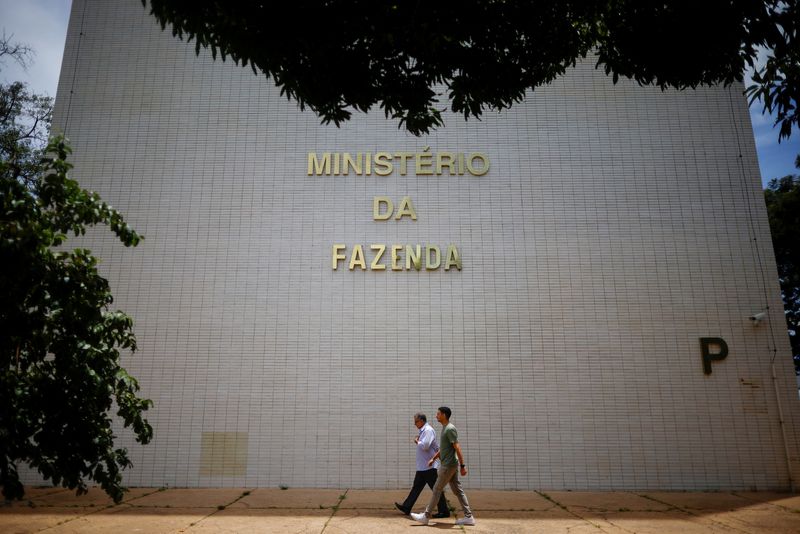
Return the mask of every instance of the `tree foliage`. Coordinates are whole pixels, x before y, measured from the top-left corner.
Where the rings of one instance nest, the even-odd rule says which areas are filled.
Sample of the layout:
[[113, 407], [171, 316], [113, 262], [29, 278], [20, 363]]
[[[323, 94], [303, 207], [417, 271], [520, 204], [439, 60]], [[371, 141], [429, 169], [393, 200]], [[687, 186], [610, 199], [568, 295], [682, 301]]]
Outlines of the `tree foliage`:
[[756, 75], [752, 98], [761, 98], [768, 110], [774, 111], [785, 126], [780, 135], [788, 136], [792, 124], [797, 124], [797, 0], [728, 0], [643, 2], [636, 0], [447, 1], [430, 3], [371, 0], [297, 0], [281, 7], [280, 16], [270, 3], [232, 0], [149, 0], [151, 12], [164, 28], [170, 24], [173, 34], [195, 43], [197, 53], [202, 48], [270, 77], [287, 97], [315, 112], [326, 123], [340, 124], [350, 118], [353, 110], [365, 112], [376, 105], [416, 136], [443, 124], [442, 112], [448, 108], [467, 117], [480, 117], [485, 110], [503, 110], [522, 100], [526, 92], [549, 83], [591, 52], [615, 82], [621, 77], [631, 78], [640, 84], [679, 89], [742, 80], [745, 65], [754, 65], [760, 46], [773, 51], [775, 59]]
[[800, 102], [800, 43], [798, 43], [797, 27], [800, 22], [800, 10], [796, 0], [792, 0], [785, 3], [785, 9], [775, 14], [775, 25], [765, 28], [765, 38], [762, 44], [769, 53], [764, 66], [753, 74], [754, 84], [746, 88], [752, 104], [760, 99], [764, 112], [776, 113], [775, 126], [780, 125], [779, 140], [790, 137], [792, 128], [800, 124], [798, 114], [798, 102]]
[[113, 301], [108, 282], [97, 273], [97, 259], [85, 248], [67, 249], [67, 235], [83, 235], [90, 226], [106, 224], [125, 246], [135, 246], [142, 238], [124, 222], [123, 217], [94, 193], [83, 190], [68, 175], [70, 149], [62, 138], [53, 139], [46, 147], [38, 143], [47, 137], [46, 127], [49, 123], [49, 99], [30, 94], [23, 84], [0, 85], [0, 223], [0, 433], [0, 480], [5, 498], [21, 498], [25, 492], [17, 468], [25, 463], [56, 484], [86, 493], [88, 480], [98, 483], [117, 503], [123, 496], [121, 471], [131, 465], [125, 449], [114, 447], [113, 411], [126, 427], [131, 427], [138, 442], [148, 443], [153, 431], [142, 415], [153, 403], [136, 395], [139, 383], [120, 366], [120, 350], [136, 350], [131, 318], [122, 312], [108, 309]]
[[[789, 175], [782, 178], [771, 180], [764, 192], [766, 201], [773, 244], [775, 252], [782, 295], [795, 365], [796, 373], [800, 376], [800, 245], [800, 175]], [[796, 165], [800, 170], [800, 156], [797, 157]]]
[[[32, 94], [22, 82], [15, 82], [8, 85], [0, 85], [0, 151], [0, 158], [8, 168], [6, 172], [14, 179], [20, 179], [29, 184], [34, 180], [39, 168], [43, 148], [46, 144], [49, 133], [52, 113], [52, 97]], [[23, 44], [11, 42], [4, 34], [0, 41], [0, 66], [4, 60], [14, 61], [27, 68], [32, 59], [33, 51]]]
[[8, 167], [7, 173], [14, 179], [20, 179], [29, 184], [35, 180], [40, 168], [42, 150], [46, 143], [50, 128], [52, 109], [52, 97], [32, 94], [22, 82], [15, 82], [0, 89], [0, 124], [4, 124], [0, 132], [0, 157]]

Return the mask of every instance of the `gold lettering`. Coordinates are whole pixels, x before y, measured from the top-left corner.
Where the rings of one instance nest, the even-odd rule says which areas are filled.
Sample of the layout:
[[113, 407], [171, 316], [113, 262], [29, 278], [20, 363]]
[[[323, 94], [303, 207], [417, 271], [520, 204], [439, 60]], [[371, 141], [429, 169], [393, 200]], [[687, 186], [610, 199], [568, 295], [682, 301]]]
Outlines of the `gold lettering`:
[[395, 216], [395, 220], [400, 220], [404, 216], [410, 216], [412, 220], [416, 221], [417, 220], [415, 211], [412, 203], [410, 197], [407, 196], [402, 199], [396, 215]]
[[413, 157], [415, 153], [407, 152], [397, 152], [394, 156], [400, 160], [400, 167], [399, 171], [401, 175], [405, 176], [407, 173], [407, 162], [408, 158]]
[[338, 252], [346, 250], [346, 245], [342, 244], [334, 244], [332, 248], [332, 269], [337, 271], [338, 266], [338, 262], [346, 259], [346, 255]]
[[398, 253], [403, 249], [403, 245], [391, 245], [391, 270], [396, 271], [403, 270], [401, 265], [399, 263], [400, 258]]
[[378, 251], [374, 258], [370, 266], [370, 270], [385, 270], [387, 265], [379, 263], [381, 258], [385, 251], [386, 246], [382, 244], [373, 244], [369, 247], [374, 251]]
[[[448, 245], [446, 254], [442, 254], [440, 247], [433, 245], [409, 244], [395, 244], [391, 245], [379, 244], [368, 245], [373, 254], [370, 262], [364, 251], [366, 245], [356, 244], [352, 246], [352, 253], [348, 253], [346, 244], [332, 244], [332, 260], [331, 265], [333, 270], [338, 270], [340, 263], [346, 262], [350, 271], [354, 271], [358, 268], [363, 271], [385, 271], [389, 268], [393, 271], [413, 270], [421, 271], [424, 263], [424, 270], [431, 271], [437, 270], [442, 266], [445, 255], [444, 270], [448, 271], [452, 269], [462, 270], [462, 261], [457, 247], [452, 244]], [[389, 266], [381, 261], [386, 254], [387, 249], [391, 249], [390, 256]]]
[[422, 257], [420, 245], [416, 245], [416, 250], [410, 245], [406, 245], [406, 270], [411, 270], [412, 266], [418, 271], [421, 269], [421, 261]]
[[355, 266], [359, 265], [362, 270], [366, 270], [366, 264], [362, 247], [360, 244], [354, 246], [349, 266], [349, 270], [353, 270]]
[[322, 161], [319, 161], [316, 153], [308, 153], [308, 169], [307, 167], [308, 176], [324, 174], [330, 175], [331, 165], [331, 153], [327, 152], [322, 154]]
[[[490, 165], [489, 160], [484, 154], [480, 153], [471, 153], [466, 161], [467, 169], [469, 173], [475, 176], [481, 176], [487, 173]], [[473, 165], [473, 161], [476, 159], [480, 159], [483, 164], [482, 168], [476, 169]]]
[[362, 175], [362, 153], [358, 153], [356, 158], [354, 159], [350, 153], [344, 153], [343, 156], [342, 170], [342, 174], [347, 175], [349, 174], [349, 169], [351, 167], [356, 175]]
[[374, 171], [376, 175], [382, 176], [386, 176], [392, 173], [393, 168], [393, 164], [391, 162], [392, 158], [392, 154], [385, 152], [377, 152], [374, 157]]
[[[436, 166], [436, 175], [443, 175], [443, 168], [447, 167], [449, 175], [454, 175], [456, 171], [454, 167], [455, 163], [455, 155], [451, 152], [444, 152], [440, 153], [437, 153]], [[444, 161], [447, 160], [447, 163]]]
[[460, 271], [462, 268], [461, 258], [460, 257], [457, 249], [453, 244], [448, 245], [447, 252], [447, 257], [445, 266], [445, 270], [450, 270], [451, 267], [454, 266]]
[[[439, 247], [434, 245], [427, 245], [426, 248], [426, 262], [425, 260], [427, 270], [435, 270], [439, 268], [441, 263], [441, 253]], [[431, 254], [433, 251], [435, 258], [435, 263], [431, 258]]]
[[428, 145], [420, 152], [397, 152], [393, 154], [389, 152], [365, 153], [359, 152], [355, 154], [350, 153], [326, 152], [319, 154], [315, 152], [307, 152], [307, 175], [349, 175], [351, 172], [356, 175], [371, 175], [386, 176], [393, 173], [396, 165], [400, 175], [407, 176], [410, 160], [414, 159], [414, 170], [417, 175], [443, 175], [446, 171], [450, 176], [468, 173], [475, 176], [484, 176], [490, 169], [490, 161], [486, 153], [476, 152], [471, 153], [451, 152], [432, 153]]
[[416, 163], [415, 170], [417, 175], [429, 175], [433, 174], [432, 165], [432, 154], [428, 152], [430, 149], [430, 147], [426, 146], [421, 153], [416, 153]]
[[[388, 220], [391, 216], [393, 212], [393, 204], [389, 197], [383, 196], [376, 196], [373, 200], [373, 219], [377, 221], [378, 220]], [[384, 213], [381, 213], [381, 204], [385, 204], [388, 210]]]

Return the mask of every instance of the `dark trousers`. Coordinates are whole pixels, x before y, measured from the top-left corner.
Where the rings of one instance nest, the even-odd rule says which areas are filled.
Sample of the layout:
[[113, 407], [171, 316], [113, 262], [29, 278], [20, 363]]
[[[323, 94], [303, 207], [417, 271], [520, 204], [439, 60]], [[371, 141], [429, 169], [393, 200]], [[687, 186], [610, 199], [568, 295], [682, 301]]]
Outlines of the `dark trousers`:
[[[433, 489], [437, 479], [437, 469], [430, 469], [425, 471], [417, 471], [414, 480], [413, 485], [408, 496], [403, 503], [405, 510], [411, 511], [421, 492], [426, 485]], [[449, 515], [449, 510], [443, 492], [438, 502], [438, 513]]]

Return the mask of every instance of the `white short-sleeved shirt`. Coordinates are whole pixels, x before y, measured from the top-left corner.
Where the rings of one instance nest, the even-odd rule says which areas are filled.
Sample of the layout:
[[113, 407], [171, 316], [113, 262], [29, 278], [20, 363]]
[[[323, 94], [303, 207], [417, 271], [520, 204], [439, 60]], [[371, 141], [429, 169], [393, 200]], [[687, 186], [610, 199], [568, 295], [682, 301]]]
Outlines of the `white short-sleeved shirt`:
[[440, 450], [436, 440], [436, 433], [432, 426], [426, 422], [419, 432], [419, 438], [417, 443], [416, 460], [416, 467], [417, 471], [425, 471], [431, 469], [438, 469], [440, 462], [438, 458], [431, 467], [428, 464], [430, 459]]

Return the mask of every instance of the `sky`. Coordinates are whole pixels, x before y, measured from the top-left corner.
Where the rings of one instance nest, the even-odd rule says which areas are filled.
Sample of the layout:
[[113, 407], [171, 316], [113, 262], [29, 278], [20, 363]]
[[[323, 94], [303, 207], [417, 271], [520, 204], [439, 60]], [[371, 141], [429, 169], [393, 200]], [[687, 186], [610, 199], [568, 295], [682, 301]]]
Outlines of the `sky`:
[[[20, 80], [27, 83], [34, 92], [55, 96], [69, 17], [71, 0], [0, 0], [0, 34], [4, 33], [11, 41], [24, 43], [33, 48], [36, 53], [33, 63], [25, 72], [13, 62], [7, 61], [1, 66], [0, 79], [3, 83]], [[789, 139], [778, 143], [778, 129], [773, 127], [774, 118], [761, 113], [762, 107], [757, 103], [749, 108], [761, 173], [762, 184], [766, 184], [770, 179], [800, 173], [794, 166], [795, 159], [800, 153], [800, 132], [796, 127]]]

